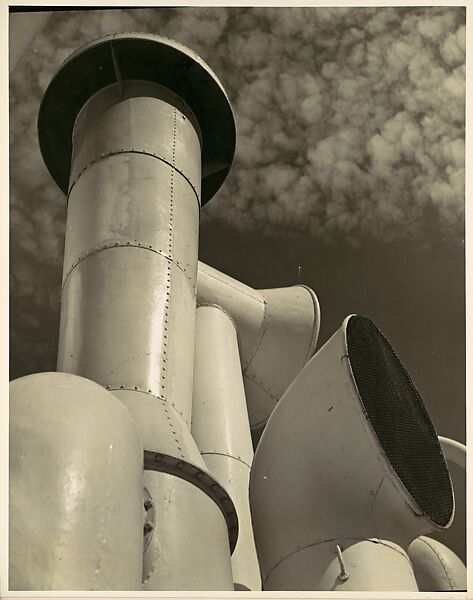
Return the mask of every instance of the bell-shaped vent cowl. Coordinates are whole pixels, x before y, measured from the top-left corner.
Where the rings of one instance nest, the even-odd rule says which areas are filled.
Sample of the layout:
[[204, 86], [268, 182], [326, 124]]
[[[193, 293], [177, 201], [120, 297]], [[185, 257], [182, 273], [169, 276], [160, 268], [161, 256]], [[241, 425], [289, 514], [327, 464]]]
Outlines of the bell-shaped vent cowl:
[[255, 452], [250, 479], [250, 500], [256, 545], [261, 568], [264, 590], [416, 591], [417, 586], [406, 550], [413, 540], [426, 533], [447, 528], [454, 516], [454, 499], [448, 467], [433, 426], [417, 390], [391, 346], [372, 321], [363, 316], [351, 315], [306, 364], [281, 398], [271, 415]]
[[351, 316], [347, 326], [347, 342], [349, 361], [360, 397], [370, 422], [388, 459], [405, 488], [425, 514], [437, 525], [444, 526], [448, 524], [452, 514], [454, 502], [448, 469], [436, 434], [421, 398], [404, 367], [388, 341], [371, 320], [362, 316]]

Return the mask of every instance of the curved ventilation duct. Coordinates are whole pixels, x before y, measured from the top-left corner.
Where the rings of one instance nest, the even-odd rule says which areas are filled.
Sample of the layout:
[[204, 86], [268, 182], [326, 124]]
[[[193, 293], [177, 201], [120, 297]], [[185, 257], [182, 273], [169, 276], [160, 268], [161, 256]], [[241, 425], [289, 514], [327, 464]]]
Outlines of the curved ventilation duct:
[[143, 532], [143, 481], [142, 474], [143, 450], [139, 433], [134, 420], [126, 409], [111, 393], [92, 381], [67, 373], [41, 373], [20, 378], [10, 384], [10, 458], [9, 586], [10, 590], [135, 590], [141, 588]]
[[304, 365], [314, 354], [320, 328], [320, 309], [317, 297], [310, 288], [300, 285], [284, 288], [256, 290], [199, 261], [197, 280], [197, 300], [199, 304], [211, 303], [221, 306], [234, 320], [238, 329], [240, 356], [251, 429], [254, 441], [258, 440], [271, 413], [279, 399]]
[[194, 385], [191, 432], [210, 472], [223, 486], [231, 496], [237, 512], [239, 527], [238, 540], [231, 559], [235, 590], [261, 591], [261, 580], [253, 534], [248, 495], [248, 489], [253, 450], [241, 370], [236, 329], [232, 320], [221, 307], [214, 305], [200, 305], [196, 312], [196, 333], [194, 375]]
[[439, 436], [439, 441], [447, 461], [449, 469], [455, 496], [455, 516], [451, 526], [448, 530], [433, 532], [431, 536], [449, 548], [459, 556], [465, 565], [467, 561], [466, 550], [466, 446], [454, 440], [445, 437]]
[[431, 530], [448, 527], [453, 517], [454, 501], [448, 470], [437, 436], [416, 388], [387, 340], [370, 319], [352, 315], [307, 364], [281, 399], [269, 420], [256, 452], [250, 482], [250, 500], [264, 590], [417, 590], [416, 584], [406, 550], [413, 539]]
[[421, 591], [455, 591], [466, 590], [466, 446], [456, 441], [439, 435], [439, 441], [446, 459], [452, 481], [455, 499], [455, 515], [451, 525], [448, 529], [431, 532], [430, 537], [423, 536], [413, 541], [408, 550], [419, 585]]
[[465, 566], [459, 557], [445, 545], [438, 541], [425, 536], [421, 536], [412, 542], [408, 550], [408, 554], [412, 564], [419, 590], [425, 592], [460, 591], [466, 591], [467, 583], [466, 570]]

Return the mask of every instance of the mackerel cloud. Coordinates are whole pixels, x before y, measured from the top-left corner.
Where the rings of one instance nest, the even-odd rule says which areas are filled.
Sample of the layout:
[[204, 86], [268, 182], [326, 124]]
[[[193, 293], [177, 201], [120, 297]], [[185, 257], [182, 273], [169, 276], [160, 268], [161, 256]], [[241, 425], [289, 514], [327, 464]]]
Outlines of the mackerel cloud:
[[[41, 328], [42, 312], [57, 311], [57, 290], [62, 259], [66, 209], [64, 200], [43, 165], [37, 142], [36, 121], [41, 96], [60, 63], [77, 47], [100, 35], [121, 31], [144, 31], [172, 37], [197, 51], [221, 78], [234, 108], [237, 125], [237, 149], [234, 167], [219, 194], [202, 211], [203, 221], [224, 223], [243, 231], [271, 233], [298, 232], [325, 240], [345, 239], [355, 243], [368, 238], [381, 241], [418, 235], [432, 219], [441, 235], [461, 237], [464, 231], [465, 11], [462, 7], [356, 8], [219, 8], [215, 7], [62, 12], [54, 14], [11, 75], [10, 98], [11, 230], [13, 270], [11, 288], [15, 300], [15, 314], [32, 333]], [[39, 346], [31, 341], [30, 356], [40, 353]]]

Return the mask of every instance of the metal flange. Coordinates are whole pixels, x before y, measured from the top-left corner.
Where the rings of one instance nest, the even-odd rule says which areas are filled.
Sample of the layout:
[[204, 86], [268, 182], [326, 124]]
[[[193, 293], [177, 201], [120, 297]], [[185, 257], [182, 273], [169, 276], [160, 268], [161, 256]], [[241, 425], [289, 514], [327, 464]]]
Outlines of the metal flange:
[[38, 136], [43, 159], [50, 173], [62, 191], [67, 195], [72, 153], [72, 136], [75, 120], [81, 108], [90, 97], [103, 88], [115, 83], [120, 87], [123, 81], [138, 80], [153, 82], [169, 89], [186, 103], [196, 117], [202, 137], [202, 204], [208, 201], [218, 190], [229, 172], [235, 151], [236, 137], [235, 121], [229, 101], [223, 88], [215, 74], [199, 56], [178, 42], [157, 35], [138, 33], [118, 33], [100, 38], [85, 45], [71, 55], [63, 64], [50, 83], [43, 98], [38, 117]]
[[149, 451], [144, 450], [144, 469], [170, 474], [185, 480], [197, 487], [211, 498], [217, 505], [223, 514], [227, 524], [228, 530], [230, 548], [230, 552], [234, 551], [238, 537], [239, 526], [237, 513], [231, 497], [218, 481], [207, 472], [188, 462], [160, 452]]

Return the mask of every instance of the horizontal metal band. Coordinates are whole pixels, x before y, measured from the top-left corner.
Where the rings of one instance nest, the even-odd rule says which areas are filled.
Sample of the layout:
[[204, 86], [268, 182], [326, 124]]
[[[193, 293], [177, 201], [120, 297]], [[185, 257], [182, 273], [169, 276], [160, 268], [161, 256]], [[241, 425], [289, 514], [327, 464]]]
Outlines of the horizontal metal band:
[[217, 505], [223, 514], [227, 525], [229, 537], [230, 550], [232, 554], [237, 543], [239, 529], [238, 518], [235, 507], [231, 498], [225, 489], [208, 473], [196, 466], [181, 459], [165, 454], [157, 452], [144, 450], [144, 469], [170, 474], [186, 481], [197, 487], [213, 500]]
[[187, 175], [173, 164], [162, 157], [149, 151], [134, 148], [128, 149], [122, 148], [119, 150], [113, 150], [107, 153], [100, 153], [100, 155], [84, 166], [72, 183], [70, 184], [67, 196], [67, 201], [69, 201], [69, 197], [76, 183], [85, 171], [95, 164], [110, 157], [122, 154], [141, 154], [155, 158], [166, 164], [181, 175], [191, 187], [197, 200], [199, 208], [200, 210], [201, 204], [200, 197], [191, 181]]
[[201, 451], [201, 455], [203, 456], [208, 455], [215, 455], [233, 459], [241, 463], [250, 469], [251, 469], [251, 465], [250, 465], [245, 461], [239, 457], [226, 453], [222, 452], [210, 451]]
[[102, 387], [105, 387], [109, 392], [118, 391], [128, 391], [139, 392], [144, 393], [153, 397], [163, 402], [174, 410], [177, 414], [181, 416], [187, 426], [190, 426], [188, 421], [182, 412], [177, 409], [174, 403], [170, 403], [168, 399], [162, 395], [153, 393], [151, 389], [141, 389], [139, 386], [121, 385], [118, 387], [113, 387], [110, 385], [106, 385]]
[[69, 276], [76, 266], [81, 263], [84, 259], [109, 249], [120, 247], [133, 247], [149, 251], [157, 254], [165, 258], [169, 262], [173, 264], [182, 271], [185, 276], [190, 282], [195, 290], [197, 282], [193, 283], [191, 278], [187, 273], [184, 267], [167, 252], [163, 250], [154, 248], [150, 245], [145, 245], [135, 241], [129, 242], [119, 241], [121, 242], [109, 242], [100, 246], [96, 247], [80, 256], [72, 265], [64, 277], [60, 292], [61, 297], [65, 286], [65, 285]]

